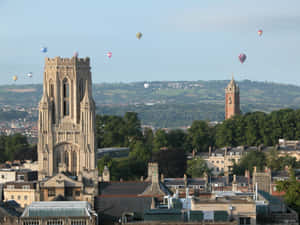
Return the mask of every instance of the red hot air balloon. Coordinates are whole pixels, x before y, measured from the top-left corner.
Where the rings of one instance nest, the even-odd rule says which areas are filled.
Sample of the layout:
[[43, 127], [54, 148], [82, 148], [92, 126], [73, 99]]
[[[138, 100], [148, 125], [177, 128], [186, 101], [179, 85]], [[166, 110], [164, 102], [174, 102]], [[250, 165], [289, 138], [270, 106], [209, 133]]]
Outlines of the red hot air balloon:
[[108, 52], [107, 55], [108, 58], [111, 58], [112, 56], [112, 52]]
[[244, 63], [245, 59], [246, 61], [247, 56], [246, 55], [242, 53], [242, 54], [239, 55], [239, 59], [241, 63]]
[[258, 30], [258, 34], [260, 37], [263, 33], [263, 30], [259, 29], [261, 30]]

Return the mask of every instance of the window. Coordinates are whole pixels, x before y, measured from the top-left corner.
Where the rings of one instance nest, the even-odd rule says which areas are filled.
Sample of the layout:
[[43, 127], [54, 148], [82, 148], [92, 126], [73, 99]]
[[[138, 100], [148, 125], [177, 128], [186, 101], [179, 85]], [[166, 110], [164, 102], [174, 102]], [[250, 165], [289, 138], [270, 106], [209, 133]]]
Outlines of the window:
[[222, 165], [224, 162], [225, 161], [221, 161]]
[[14, 199], [14, 195], [11, 195], [11, 199]]
[[219, 172], [219, 168], [217, 166], [216, 171]]
[[21, 196], [19, 194], [17, 197], [18, 200], [21, 200]]
[[24, 200], [27, 200], [28, 198], [28, 196], [26, 194], [24, 197]]
[[210, 161], [213, 163], [214, 163], [214, 161]]
[[73, 195], [73, 189], [72, 188], [68, 188], [68, 186], [65, 190], [65, 195], [68, 197], [72, 197]]
[[1, 175], [1, 178], [4, 179], [5, 177], [5, 175]]
[[64, 116], [68, 116], [69, 114], [69, 85], [67, 80], [66, 78], [63, 82], [63, 114]]
[[80, 96], [80, 101], [81, 101], [84, 95], [84, 89], [83, 80], [81, 79], [79, 83], [79, 96], [80, 94], [79, 98]]
[[48, 197], [50, 197], [55, 196], [56, 192], [55, 193], [55, 188], [49, 188], [48, 191]]
[[72, 219], [71, 221], [71, 225], [86, 225], [86, 221], [83, 219]]
[[7, 189], [14, 189], [14, 185], [7, 185]]
[[239, 224], [242, 225], [250, 225], [251, 224], [251, 220], [250, 217], [240, 217], [239, 220]]
[[17, 175], [17, 181], [24, 181], [25, 178], [24, 175]]
[[76, 196], [80, 196], [80, 191], [76, 191], [75, 194]]
[[40, 224], [38, 219], [34, 219], [30, 218], [32, 219], [23, 219], [22, 225], [39, 225]]
[[54, 96], [54, 85], [52, 84], [50, 84], [50, 98], [53, 98]]
[[47, 221], [47, 225], [63, 225], [63, 220], [61, 219], [50, 219]]
[[51, 102], [51, 106], [52, 108], [51, 109], [52, 123], [55, 124], [55, 105], [54, 101]]
[[216, 161], [216, 163], [219, 163], [219, 161]]

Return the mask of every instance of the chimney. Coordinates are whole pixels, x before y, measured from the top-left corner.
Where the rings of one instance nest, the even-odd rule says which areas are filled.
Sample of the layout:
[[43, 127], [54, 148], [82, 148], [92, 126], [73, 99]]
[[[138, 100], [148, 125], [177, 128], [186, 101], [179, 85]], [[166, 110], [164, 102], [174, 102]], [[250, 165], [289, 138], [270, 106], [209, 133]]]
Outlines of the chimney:
[[257, 171], [257, 167], [255, 165], [253, 168], [253, 173], [256, 173]]
[[186, 188], [187, 186], [187, 176], [188, 175], [184, 174], [184, 182]]
[[153, 196], [152, 198], [151, 205], [151, 209], [155, 209], [156, 207], [155, 200]]
[[227, 151], [228, 149], [226, 145], [225, 150], [225, 157], [227, 155]]
[[237, 192], [238, 190], [237, 191], [238, 187], [237, 189], [238, 186], [236, 180], [236, 175], [234, 174], [233, 176], [232, 189], [233, 192]]
[[286, 164], [284, 170], [288, 172], [289, 172], [290, 167], [287, 165]]
[[163, 182], [164, 184], [164, 174], [161, 174], [160, 179], [162, 184]]
[[211, 146], [209, 146], [209, 157], [211, 154], [211, 150], [212, 150]]
[[149, 172], [151, 175], [152, 176], [147, 178], [150, 178], [152, 182], [153, 183], [159, 183], [159, 174], [158, 163], [148, 163], [148, 176], [149, 176]]
[[142, 182], [144, 181], [144, 177], [142, 175], [140, 178], [141, 183]]

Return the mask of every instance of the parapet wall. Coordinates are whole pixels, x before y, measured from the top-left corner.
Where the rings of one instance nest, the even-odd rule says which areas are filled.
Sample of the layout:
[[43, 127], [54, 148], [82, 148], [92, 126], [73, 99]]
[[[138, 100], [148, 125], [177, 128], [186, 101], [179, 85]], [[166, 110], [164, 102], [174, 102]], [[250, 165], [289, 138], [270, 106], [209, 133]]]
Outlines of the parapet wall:
[[89, 57], [83, 58], [71, 57], [73, 58], [63, 58], [59, 57], [51, 58], [46, 57], [45, 60], [45, 67], [58, 66], [89, 66], [90, 64], [90, 59]]

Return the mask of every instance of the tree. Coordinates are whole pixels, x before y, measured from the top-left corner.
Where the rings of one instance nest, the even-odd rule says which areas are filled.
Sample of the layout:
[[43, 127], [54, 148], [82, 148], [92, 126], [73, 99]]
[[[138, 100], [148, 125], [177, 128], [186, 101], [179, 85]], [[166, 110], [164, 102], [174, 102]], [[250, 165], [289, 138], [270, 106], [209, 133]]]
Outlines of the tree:
[[159, 164], [160, 172], [166, 177], [183, 177], [184, 173], [186, 170], [186, 157], [185, 152], [181, 149], [170, 149], [166, 150], [161, 150], [153, 154], [152, 160], [157, 162]]
[[132, 147], [130, 152], [129, 155], [130, 160], [139, 160], [145, 162], [146, 165], [149, 160], [150, 160], [151, 156], [151, 151], [146, 147], [142, 141], [136, 141]]
[[186, 134], [183, 130], [177, 129], [173, 130], [172, 130], [168, 133], [167, 134], [168, 148], [177, 148], [184, 149], [185, 144], [187, 135]]
[[233, 169], [233, 174], [239, 175], [243, 175], [246, 169], [252, 172], [253, 171], [253, 167], [256, 166], [258, 170], [262, 170], [266, 165], [266, 158], [264, 153], [259, 151], [251, 151], [242, 157], [240, 163], [238, 164], [234, 164]]
[[211, 132], [207, 122], [203, 121], [194, 121], [190, 129], [188, 129], [188, 139], [192, 146], [192, 147], [198, 151], [203, 152], [208, 150], [209, 146], [213, 144], [212, 142], [213, 138], [211, 136]]
[[211, 172], [209, 168], [207, 166], [206, 162], [202, 158], [198, 157], [195, 158], [187, 161], [187, 171], [186, 173], [190, 176], [194, 178], [203, 177], [204, 173], [208, 174], [207, 175], [211, 174]]
[[281, 191], [285, 192], [284, 199], [287, 204], [298, 212], [300, 211], [300, 182], [298, 182], [296, 178], [293, 170], [290, 170], [291, 175], [288, 181], [278, 181], [276, 187], [278, 191], [283, 192]]
[[160, 148], [165, 147], [167, 147], [168, 143], [168, 140], [167, 135], [165, 131], [161, 129], [160, 129], [156, 131], [154, 139], [154, 143], [153, 144], [154, 148], [153, 150], [157, 152], [160, 151]]
[[133, 141], [134, 140], [140, 139], [142, 136], [141, 127], [141, 123], [136, 112], [126, 112], [123, 119], [124, 119], [126, 130], [127, 140], [129, 143]]

